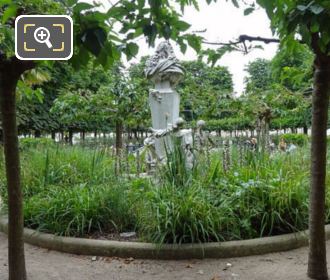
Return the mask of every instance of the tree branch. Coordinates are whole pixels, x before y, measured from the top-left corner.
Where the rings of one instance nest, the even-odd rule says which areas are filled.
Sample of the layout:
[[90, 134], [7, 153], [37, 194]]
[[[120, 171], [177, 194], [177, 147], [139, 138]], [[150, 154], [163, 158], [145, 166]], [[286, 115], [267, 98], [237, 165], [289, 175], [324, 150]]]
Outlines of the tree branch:
[[36, 67], [36, 63], [34, 61], [26, 60], [19, 60], [16, 56], [12, 56], [9, 60], [12, 65], [14, 66], [15, 70], [16, 72], [17, 70], [17, 75], [19, 76], [24, 73], [24, 72], [32, 69]]
[[266, 38], [258, 36], [240, 35], [237, 41], [230, 41], [225, 43], [221, 42], [211, 42], [203, 40], [202, 43], [210, 45], [226, 46], [230, 46], [242, 44], [243, 42], [243, 45], [246, 41], [251, 42], [261, 42], [266, 44], [273, 43], [280, 43], [280, 40], [276, 38]]

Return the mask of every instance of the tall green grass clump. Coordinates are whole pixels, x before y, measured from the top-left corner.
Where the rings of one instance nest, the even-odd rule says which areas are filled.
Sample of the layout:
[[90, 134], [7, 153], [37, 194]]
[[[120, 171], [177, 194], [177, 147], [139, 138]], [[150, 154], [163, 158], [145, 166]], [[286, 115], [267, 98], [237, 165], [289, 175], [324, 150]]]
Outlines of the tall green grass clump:
[[47, 192], [42, 192], [28, 199], [25, 204], [24, 215], [26, 226], [37, 229], [44, 232], [49, 232], [69, 236], [82, 236], [96, 232], [118, 232], [135, 230], [135, 214], [133, 210], [133, 206], [130, 202], [129, 185], [124, 182], [118, 183], [114, 185], [89, 185], [85, 184], [73, 186], [70, 188], [63, 188], [54, 186]]
[[231, 226], [231, 220], [232, 213], [230, 208], [224, 207], [218, 207], [214, 205], [214, 201], [207, 190], [197, 184], [178, 189], [172, 185], [166, 185], [154, 189], [148, 194], [148, 198], [144, 207], [139, 216], [139, 223], [138, 227], [142, 235], [148, 241], [156, 243], [195, 243], [217, 241], [225, 240], [227, 238], [223, 234], [224, 229]]
[[[139, 216], [139, 228], [148, 241], [159, 243], [180, 243], [203, 242], [244, 239], [281, 234], [306, 229], [308, 224], [308, 164], [309, 160], [304, 149], [299, 149], [295, 154], [280, 153], [260, 156], [254, 161], [247, 161], [243, 163], [234, 157], [229, 170], [223, 170], [221, 154], [211, 154], [210, 164], [207, 164], [208, 160], [200, 156], [196, 171], [189, 173], [191, 177], [181, 176], [181, 178], [189, 178], [189, 183], [183, 185], [181, 181], [175, 180], [176, 176], [173, 170], [182, 170], [185, 166], [174, 166], [180, 164], [180, 160], [174, 161], [170, 158], [169, 165], [165, 166], [165, 171], [171, 174], [149, 193], [145, 208]], [[174, 153], [173, 158], [179, 158]], [[179, 174], [187, 174], [183, 172]]]
[[86, 148], [76, 147], [61, 146], [35, 149], [30, 149], [22, 153], [22, 181], [24, 196], [29, 197], [44, 191], [48, 192], [48, 187], [53, 186], [69, 187], [81, 184], [97, 185], [102, 184], [106, 184], [114, 178], [114, 159], [108, 154], [106, 150], [91, 150]]
[[[158, 243], [193, 243], [245, 239], [288, 233], [306, 229], [308, 225], [308, 205], [310, 156], [307, 145], [298, 148], [292, 153], [279, 152], [261, 155], [250, 150], [242, 151], [242, 147], [232, 146], [230, 150], [230, 160], [225, 167], [222, 150], [206, 151], [199, 153], [195, 150], [193, 166], [186, 166], [186, 155], [181, 144], [167, 150], [167, 163], [158, 167], [155, 177], [148, 179], [144, 178], [134, 179], [130, 176], [115, 175], [115, 159], [107, 149], [95, 149], [57, 145], [32, 147], [22, 151], [22, 184], [25, 197], [25, 206], [24, 213], [26, 226], [46, 232], [70, 236], [86, 236], [96, 232], [111, 233], [126, 231], [136, 231], [141, 240]], [[0, 174], [1, 197], [6, 201], [6, 187], [3, 164], [3, 159], [0, 158], [1, 169]], [[330, 191], [327, 195], [328, 222], [330, 222]], [[327, 177], [327, 185], [330, 186], [330, 179]]]

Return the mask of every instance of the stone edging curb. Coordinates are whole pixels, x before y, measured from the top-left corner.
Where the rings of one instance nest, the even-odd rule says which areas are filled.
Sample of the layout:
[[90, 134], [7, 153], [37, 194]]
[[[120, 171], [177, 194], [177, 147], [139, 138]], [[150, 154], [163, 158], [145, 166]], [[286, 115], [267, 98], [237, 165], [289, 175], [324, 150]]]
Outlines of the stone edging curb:
[[[81, 255], [104, 256], [113, 256], [125, 258], [130, 257], [144, 259], [171, 259], [175, 260], [180, 259], [221, 258], [225, 258], [240, 257], [252, 255], [258, 255], [294, 249], [308, 245], [308, 231], [269, 237], [238, 241], [232, 241], [217, 243], [218, 242], [200, 244], [164, 245], [156, 245], [151, 243], [111, 241], [66, 237], [61, 237], [50, 234], [41, 233], [30, 229], [24, 228], [24, 241], [29, 244], [52, 250], [68, 253]], [[6, 217], [0, 217], [0, 231], [7, 233], [8, 229], [8, 221]], [[330, 239], [330, 225], [326, 225], [326, 239]]]

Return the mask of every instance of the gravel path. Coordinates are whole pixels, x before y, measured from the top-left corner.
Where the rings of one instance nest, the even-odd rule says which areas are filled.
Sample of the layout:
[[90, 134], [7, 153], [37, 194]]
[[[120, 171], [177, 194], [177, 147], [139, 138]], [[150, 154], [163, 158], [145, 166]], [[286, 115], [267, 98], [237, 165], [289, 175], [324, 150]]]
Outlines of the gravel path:
[[[172, 280], [176, 279], [185, 280], [197, 279], [202, 280], [301, 280], [307, 279], [306, 275], [307, 259], [307, 248], [303, 248], [287, 252], [270, 254], [260, 256], [215, 260], [211, 259], [201, 260], [171, 261], [122, 259], [112, 258], [100, 258], [96, 259], [89, 256], [79, 256], [60, 253], [28, 245], [26, 245], [26, 255], [29, 280], [159, 280], [157, 279]], [[7, 245], [6, 236], [0, 232], [0, 279], [4, 280], [8, 279], [7, 252]], [[327, 242], [328, 258], [330, 257], [330, 242]]]

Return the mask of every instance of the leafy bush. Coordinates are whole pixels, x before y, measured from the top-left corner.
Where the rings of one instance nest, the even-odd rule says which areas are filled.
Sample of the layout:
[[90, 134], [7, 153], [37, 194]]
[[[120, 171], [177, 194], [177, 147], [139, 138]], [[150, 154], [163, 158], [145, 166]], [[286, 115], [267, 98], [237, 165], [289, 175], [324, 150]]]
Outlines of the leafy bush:
[[272, 139], [277, 146], [280, 140], [280, 139], [284, 139], [284, 140], [287, 144], [291, 144], [289, 143], [299, 146], [303, 146], [307, 144], [309, 139], [309, 137], [308, 136], [304, 134], [299, 134], [289, 133], [287, 134], [276, 136]]
[[27, 149], [36, 148], [42, 148], [55, 146], [55, 142], [51, 139], [47, 138], [21, 138], [19, 141], [20, 148], [23, 150]]

